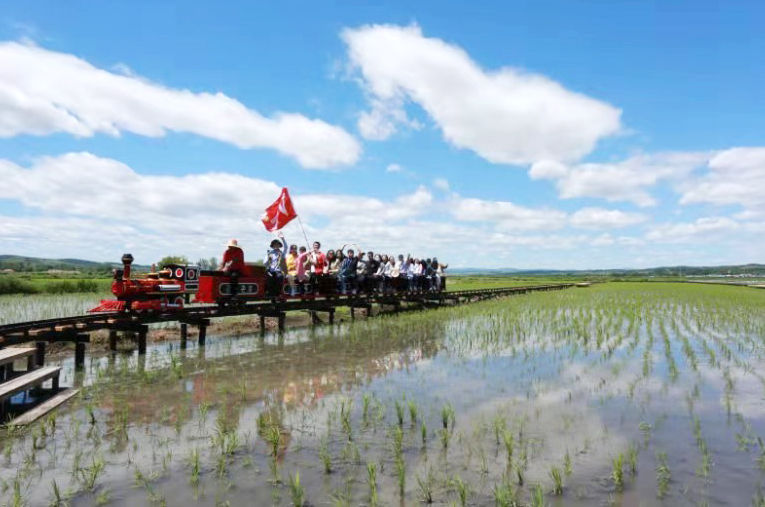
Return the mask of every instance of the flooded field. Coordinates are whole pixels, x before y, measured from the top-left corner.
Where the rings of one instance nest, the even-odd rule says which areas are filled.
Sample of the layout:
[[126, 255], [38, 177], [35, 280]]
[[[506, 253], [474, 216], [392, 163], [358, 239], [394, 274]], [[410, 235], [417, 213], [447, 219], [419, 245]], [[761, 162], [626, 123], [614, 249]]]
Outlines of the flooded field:
[[98, 304], [101, 299], [112, 298], [111, 293], [44, 294], [24, 295], [0, 295], [0, 325], [12, 323], [81, 315]]
[[86, 372], [74, 375], [68, 360], [62, 383], [86, 386], [74, 402], [26, 430], [10, 430], [1, 436], [0, 499], [7, 505], [414, 505], [421, 502], [443, 505], [765, 505], [765, 340], [765, 291], [739, 287], [649, 283], [615, 284], [531, 294], [453, 308], [360, 320], [354, 324], [234, 338], [208, 337], [208, 346], [183, 351], [168, 343], [151, 348], [144, 358], [129, 354], [90, 358]]

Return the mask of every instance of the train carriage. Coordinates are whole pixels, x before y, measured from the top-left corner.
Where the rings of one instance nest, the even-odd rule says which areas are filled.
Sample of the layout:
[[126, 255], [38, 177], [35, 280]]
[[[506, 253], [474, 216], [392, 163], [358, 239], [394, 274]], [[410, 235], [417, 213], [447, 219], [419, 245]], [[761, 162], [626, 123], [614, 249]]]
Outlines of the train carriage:
[[[234, 306], [253, 301], [308, 299], [338, 295], [337, 277], [329, 275], [311, 276], [308, 280], [292, 285], [285, 279], [277, 294], [271, 294], [268, 290], [268, 276], [264, 266], [247, 262], [238, 274], [221, 271], [200, 270], [198, 266], [173, 264], [161, 266], [159, 271], [142, 274], [138, 277], [131, 276], [133, 258], [130, 253], [122, 256], [123, 268], [114, 270], [114, 278], [111, 289], [116, 299], [103, 301], [89, 312], [157, 312], [162, 313], [180, 311], [193, 295], [192, 303], [215, 304], [222, 306]], [[385, 293], [410, 293], [406, 278], [395, 278]], [[361, 288], [362, 293], [379, 293], [378, 287], [368, 283]], [[434, 290], [439, 292], [445, 289], [442, 277], [442, 285]]]

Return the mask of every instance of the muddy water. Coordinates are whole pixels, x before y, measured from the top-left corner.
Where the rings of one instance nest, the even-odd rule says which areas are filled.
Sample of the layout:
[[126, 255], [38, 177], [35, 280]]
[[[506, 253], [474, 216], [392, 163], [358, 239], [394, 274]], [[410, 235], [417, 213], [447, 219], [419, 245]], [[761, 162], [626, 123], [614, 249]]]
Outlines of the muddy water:
[[[3, 502], [47, 505], [58, 497], [73, 505], [109, 504], [114, 505], [293, 505], [301, 499], [309, 505], [412, 505], [429, 497], [436, 504], [461, 504], [460, 483], [469, 505], [532, 504], [537, 491], [546, 505], [747, 505], [760, 500], [765, 454], [759, 436], [765, 436], [764, 384], [765, 293], [744, 288], [642, 284], [613, 284], [556, 293], [534, 294], [462, 307], [272, 335], [226, 339], [209, 337], [207, 347], [182, 351], [173, 343], [158, 345], [141, 358], [131, 354], [90, 359], [86, 372], [75, 376], [67, 360], [63, 382], [84, 386], [82, 398], [26, 431], [4, 435], [0, 474]], [[560, 476], [562, 492], [556, 491], [555, 475]]]

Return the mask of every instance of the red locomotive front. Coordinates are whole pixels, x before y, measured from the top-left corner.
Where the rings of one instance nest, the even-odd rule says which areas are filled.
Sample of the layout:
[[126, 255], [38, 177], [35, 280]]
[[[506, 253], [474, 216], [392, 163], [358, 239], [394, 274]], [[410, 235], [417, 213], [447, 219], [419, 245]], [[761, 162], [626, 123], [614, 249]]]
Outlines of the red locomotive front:
[[122, 256], [123, 268], [114, 270], [114, 278], [111, 289], [112, 293], [116, 296], [117, 300], [102, 300], [100, 305], [88, 311], [90, 312], [135, 311], [152, 311], [163, 312], [183, 309], [186, 294], [196, 291], [197, 285], [198, 271], [196, 267], [172, 265], [165, 266], [157, 273], [149, 273], [140, 278], [131, 278], [131, 266], [134, 259], [130, 253]]

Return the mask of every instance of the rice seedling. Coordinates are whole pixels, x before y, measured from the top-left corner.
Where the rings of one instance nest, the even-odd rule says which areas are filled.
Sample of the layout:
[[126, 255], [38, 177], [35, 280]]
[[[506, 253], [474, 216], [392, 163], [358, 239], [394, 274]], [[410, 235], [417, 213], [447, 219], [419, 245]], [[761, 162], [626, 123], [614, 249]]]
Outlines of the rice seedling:
[[656, 468], [657, 478], [657, 496], [662, 499], [666, 494], [669, 487], [669, 483], [671, 479], [671, 473], [667, 463], [667, 456], [666, 452], [657, 452], [656, 457], [658, 463]]
[[503, 481], [494, 485], [492, 492], [494, 497], [495, 503], [497, 507], [516, 507], [518, 504], [517, 497], [517, 493], [512, 484], [503, 478]]
[[534, 507], [545, 507], [544, 493], [541, 484], [537, 483], [534, 487], [532, 491], [531, 500], [531, 505]]
[[456, 475], [450, 480], [450, 484], [453, 490], [457, 493], [460, 507], [465, 507], [467, 504], [467, 500], [470, 490], [468, 484], [463, 481], [460, 476]]
[[549, 472], [549, 475], [553, 482], [553, 486], [551, 492], [555, 495], [562, 495], [563, 491], [563, 480], [561, 472], [558, 467], [552, 466]]
[[190, 473], [191, 471], [190, 483], [193, 485], [198, 485], [200, 472], [201, 470], [199, 449], [195, 448], [191, 451], [190, 458]]
[[98, 478], [104, 470], [105, 464], [102, 456], [98, 455], [93, 457], [90, 467], [80, 469], [80, 478], [84, 489], [91, 491], [94, 489]]
[[502, 414], [497, 414], [492, 421], [492, 426], [496, 441], [497, 446], [499, 446], [501, 442], [501, 439], [505, 432], [506, 432], [507, 424], [506, 418]]
[[398, 485], [399, 487], [399, 493], [402, 498], [405, 492], [406, 480], [406, 466], [404, 461], [402, 457], [397, 457], [395, 460], [395, 465]]
[[418, 419], [418, 407], [416, 403], [412, 400], [408, 400], [408, 406], [411, 423], [413, 427], [415, 426]]
[[328, 443], [326, 438], [322, 438], [320, 445], [319, 452], [319, 456], [322, 462], [324, 471], [327, 475], [328, 474], [332, 473], [332, 460], [331, 456], [329, 452]]
[[427, 429], [426, 425], [424, 421], [422, 421], [421, 424], [421, 434], [422, 446], [424, 447], [426, 446], [427, 436]]
[[453, 407], [449, 402], [442, 407], [441, 414], [442, 425], [444, 430], [448, 430], [450, 422], [454, 427], [455, 421], [455, 412]]
[[622, 453], [619, 453], [612, 461], [612, 467], [611, 478], [617, 491], [622, 491], [624, 483], [623, 476], [623, 465], [624, 457]]
[[438, 431], [441, 443], [444, 450], [448, 449], [451, 438], [451, 432], [447, 429], [442, 428], [438, 430]]
[[418, 485], [420, 501], [429, 504], [433, 503], [433, 497], [435, 482], [435, 478], [432, 469], [428, 468], [424, 478], [417, 474], [416, 479]]
[[631, 443], [628, 448], [627, 453], [630, 473], [634, 476], [637, 474], [637, 470], [638, 452], [637, 446], [633, 443]]
[[404, 407], [402, 403], [397, 400], [395, 402], [395, 409], [397, 420], [399, 426], [403, 426], [404, 420]]
[[367, 464], [367, 480], [369, 487], [370, 491], [369, 496], [370, 505], [374, 506], [378, 504], [377, 483], [377, 467], [375, 463], [369, 462]]
[[298, 471], [293, 475], [289, 474], [288, 484], [290, 492], [292, 503], [294, 507], [302, 507], [305, 503], [305, 494], [304, 489], [300, 482], [300, 476]]
[[362, 420], [365, 426], [368, 424], [369, 411], [371, 398], [369, 394], [365, 393], [362, 397]]
[[568, 450], [567, 450], [565, 455], [564, 456], [564, 460], [563, 469], [564, 473], [567, 477], [571, 475], [573, 470], [572, 469], [572, 464], [570, 454]]
[[512, 461], [514, 449], [515, 444], [513, 435], [509, 430], [505, 430], [503, 434], [503, 441], [506, 452], [507, 460], [507, 467], [510, 467], [512, 465]]

